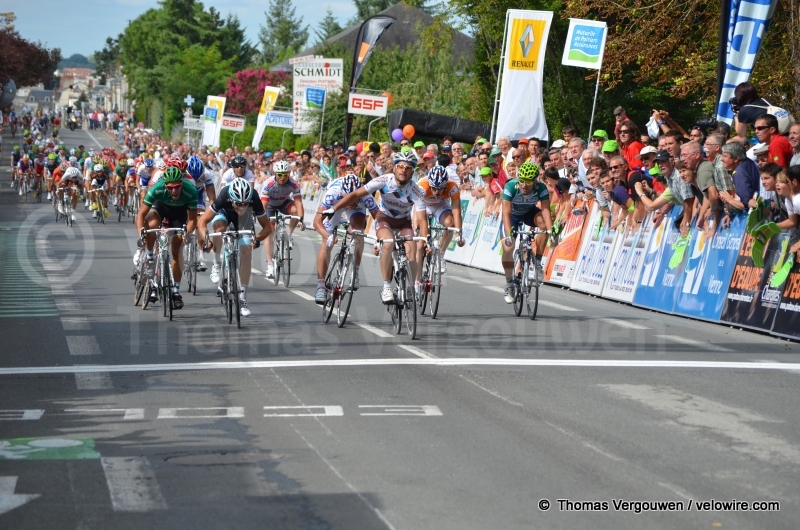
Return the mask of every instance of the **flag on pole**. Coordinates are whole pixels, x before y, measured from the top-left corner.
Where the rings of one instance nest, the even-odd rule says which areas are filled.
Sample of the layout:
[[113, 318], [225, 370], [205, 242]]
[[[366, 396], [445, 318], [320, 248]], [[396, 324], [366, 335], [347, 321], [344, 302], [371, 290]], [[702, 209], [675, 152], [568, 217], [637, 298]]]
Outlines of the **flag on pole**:
[[601, 70], [607, 33], [606, 22], [577, 19], [570, 19], [570, 25], [568, 31], [565, 47], [562, 58], [562, 64], [570, 66], [584, 67], [599, 70]]
[[272, 111], [278, 98], [280, 89], [277, 87], [266, 86], [264, 92], [257, 120], [256, 128], [251, 146], [252, 148], [257, 150], [263, 135], [266, 125], [266, 121], [267, 112]]

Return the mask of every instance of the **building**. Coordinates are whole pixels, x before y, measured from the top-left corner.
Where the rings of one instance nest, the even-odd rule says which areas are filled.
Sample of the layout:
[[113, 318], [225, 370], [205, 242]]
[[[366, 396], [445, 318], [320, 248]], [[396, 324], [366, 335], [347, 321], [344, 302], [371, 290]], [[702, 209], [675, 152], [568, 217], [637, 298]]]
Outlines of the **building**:
[[[418, 26], [427, 27], [433, 23], [433, 17], [421, 9], [399, 2], [378, 14], [392, 16], [396, 21], [383, 34], [379, 43], [379, 47], [390, 48], [396, 46], [403, 50], [418, 44], [418, 34], [416, 30]], [[462, 60], [471, 61], [473, 56], [474, 39], [454, 29], [450, 28], [452, 39], [454, 64]], [[355, 47], [361, 22], [327, 39], [326, 44], [341, 43], [351, 55]], [[292, 72], [291, 66], [288, 59], [271, 67], [269, 71], [279, 71]], [[293, 57], [301, 57], [315, 54], [316, 45], [305, 49]]]
[[90, 88], [97, 84], [97, 79], [94, 75], [94, 70], [90, 68], [64, 68], [63, 71], [56, 71], [55, 75], [60, 77], [60, 90], [66, 90], [77, 83]]
[[45, 90], [41, 84], [34, 87], [27, 87], [19, 88], [13, 101], [13, 106], [18, 111], [25, 107], [29, 108], [34, 112], [38, 110], [47, 111], [56, 110], [58, 107], [58, 90]]

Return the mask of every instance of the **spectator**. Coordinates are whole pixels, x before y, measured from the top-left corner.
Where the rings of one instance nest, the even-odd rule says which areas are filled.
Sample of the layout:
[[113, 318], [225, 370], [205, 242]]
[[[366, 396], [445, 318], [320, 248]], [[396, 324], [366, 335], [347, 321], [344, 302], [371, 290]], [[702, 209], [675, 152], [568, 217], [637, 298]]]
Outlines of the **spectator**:
[[640, 134], [640, 142], [645, 146], [650, 146], [652, 142], [652, 140], [648, 134], [644, 133]]
[[734, 90], [734, 97], [735, 103], [732, 105], [734, 113], [734, 128], [736, 135], [731, 141], [737, 141], [743, 143], [747, 141], [747, 125], [755, 125], [757, 119], [767, 113], [767, 107], [770, 105], [765, 100], [759, 97], [755, 87], [748, 82], [742, 82]]
[[629, 168], [639, 167], [635, 156], [645, 147], [636, 139], [641, 135], [638, 128], [631, 120], [624, 120], [619, 124], [618, 129], [620, 147], [621, 155], [625, 158]]
[[536, 158], [540, 149], [542, 148], [540, 139], [533, 137], [528, 140], [528, 153], [530, 158]]
[[[767, 211], [772, 221], [778, 223], [788, 218], [788, 213], [784, 201], [778, 196], [776, 188], [777, 180], [778, 176], [783, 173], [784, 169], [774, 163], [770, 163], [761, 169], [761, 195], [767, 207]], [[756, 201], [751, 201], [754, 207]]]
[[607, 132], [603, 130], [596, 130], [593, 134], [591, 138], [589, 146], [593, 148], [599, 152], [602, 152], [602, 149], [605, 142], [609, 140]]
[[675, 161], [679, 160], [680, 156], [681, 148], [685, 140], [684, 136], [679, 131], [673, 129], [667, 130], [664, 135], [665, 139], [665, 149], [668, 151]]
[[508, 180], [507, 175], [503, 167], [503, 162], [504, 158], [502, 153], [499, 148], [495, 147], [490, 153], [489, 159], [490, 159], [489, 167], [491, 168], [494, 178], [498, 179], [498, 184], [503, 188]]
[[485, 199], [484, 210], [485, 215], [496, 217], [501, 213], [500, 195], [503, 189], [494, 176], [491, 168], [487, 167], [480, 168], [480, 176], [482, 180], [482, 185], [477, 192], [473, 192], [473, 196], [479, 199], [481, 198]]
[[577, 137], [578, 132], [576, 128], [572, 126], [566, 126], [562, 128], [562, 136], [566, 144], [569, 144], [573, 138]]
[[666, 133], [670, 130], [675, 130], [681, 133], [682, 136], [688, 136], [684, 129], [670, 117], [668, 112], [663, 110], [659, 111], [655, 110], [652, 115], [652, 119], [656, 121], [660, 132]]
[[571, 209], [571, 198], [569, 191], [571, 184], [569, 180], [561, 178], [557, 170], [552, 167], [548, 167], [543, 174], [543, 179], [551, 198], [551, 216], [554, 226], [563, 225], [566, 221]]
[[616, 140], [619, 141], [620, 139], [619, 129], [620, 129], [622, 123], [628, 119], [625, 109], [621, 106], [617, 106], [613, 111], [613, 115], [615, 119], [614, 132]]
[[[618, 143], [614, 140], [609, 140], [605, 142], [604, 141], [601, 151], [606, 162], [610, 162], [611, 158], [620, 155], [619, 147]], [[655, 152], [655, 150], [652, 151]]]
[[453, 138], [451, 136], [447, 135], [443, 137], [443, 144], [442, 142], [443, 147], [446, 146], [452, 146], [453, 142]]
[[[587, 147], [586, 143], [583, 139], [575, 137], [569, 141], [569, 149], [567, 159], [564, 163], [573, 170], [573, 172], [577, 171], [578, 178], [584, 185], [588, 185], [587, 172], [587, 167], [582, 160], [582, 156]], [[599, 157], [599, 151], [597, 155]]]
[[[698, 215], [697, 228], [702, 229], [707, 229], [707, 238], [713, 233], [714, 227], [718, 225], [722, 212], [719, 193], [715, 183], [714, 172], [714, 165], [703, 158], [700, 142], [692, 141], [681, 146], [681, 159], [687, 170], [693, 173], [694, 184], [703, 195], [704, 201]], [[707, 223], [713, 216], [713, 222]]]
[[759, 189], [760, 173], [756, 164], [746, 156], [744, 146], [738, 142], [729, 142], [722, 147], [722, 155], [721, 159], [725, 169], [731, 172], [735, 190], [720, 195], [721, 200], [726, 204], [729, 213], [736, 212], [742, 212], [747, 209], [747, 205]]
[[776, 163], [784, 169], [788, 167], [793, 154], [793, 149], [788, 139], [778, 133], [778, 120], [773, 114], [764, 113], [755, 120], [755, 133], [759, 141], [768, 145], [769, 157], [770, 161]]
[[[519, 147], [511, 150], [511, 157], [512, 163], [518, 166], [519, 165], [527, 161], [527, 150], [523, 147]], [[506, 170], [508, 174], [508, 165], [507, 164]], [[513, 178], [509, 174], [509, 180]]]
[[459, 142], [456, 142], [451, 145], [452, 160], [454, 164], [459, 164], [465, 161], [466, 157], [463, 145]]
[[610, 221], [610, 231], [616, 231], [620, 224], [625, 223], [629, 226], [633, 224], [629, 221], [634, 211], [634, 206], [633, 201], [625, 187], [616, 182], [614, 178], [610, 172], [606, 171], [600, 173], [600, 183], [603, 196], [609, 204], [611, 210]]
[[601, 183], [601, 174], [609, 172], [605, 160], [597, 158], [592, 160], [587, 172], [587, 178], [589, 185], [583, 194], [587, 200], [594, 198], [603, 217], [603, 223], [606, 223], [611, 218], [611, 206], [604, 193]]
[[[518, 142], [518, 148], [523, 151], [524, 158], [523, 162], [525, 161], [529, 161], [533, 160], [535, 163], [535, 154], [532, 160], [528, 149], [529, 141], [527, 138], [521, 138]], [[512, 151], [512, 160], [513, 158], [513, 149]], [[520, 161], [516, 163], [521, 163]]]
[[666, 189], [654, 200], [650, 200], [645, 194], [641, 183], [637, 183], [635, 190], [640, 196], [646, 208], [650, 211], [655, 211], [653, 218], [656, 227], [660, 224], [664, 215], [675, 205], [684, 206], [683, 214], [676, 220], [676, 225], [680, 226], [682, 236], [687, 235], [689, 224], [685, 223], [691, 219], [692, 210], [694, 205], [694, 195], [690, 185], [686, 184], [681, 178], [679, 170], [675, 167], [675, 161], [668, 151], [663, 150], [657, 152], [655, 158], [659, 168], [665, 179]]
[[770, 163], [769, 147], [766, 143], [760, 143], [754, 146], [750, 152], [755, 156], [757, 164], [760, 170], [766, 165]]
[[800, 122], [793, 124], [790, 128], [789, 135], [788, 137], [790, 144], [793, 148], [792, 157], [790, 161], [790, 166], [800, 165]]
[[715, 185], [719, 193], [727, 192], [731, 192], [734, 188], [732, 179], [722, 163], [722, 146], [724, 146], [726, 141], [726, 137], [719, 133], [713, 133], [707, 138], [704, 146], [706, 151], [706, 157], [714, 165], [714, 171]]
[[797, 237], [797, 228], [800, 223], [800, 166], [791, 166], [789, 169], [778, 174], [776, 178], [776, 192], [780, 197], [784, 199], [785, 208], [787, 212], [787, 219], [777, 223], [779, 228], [783, 230], [793, 230], [790, 252], [796, 252], [800, 251], [800, 244], [794, 242]]

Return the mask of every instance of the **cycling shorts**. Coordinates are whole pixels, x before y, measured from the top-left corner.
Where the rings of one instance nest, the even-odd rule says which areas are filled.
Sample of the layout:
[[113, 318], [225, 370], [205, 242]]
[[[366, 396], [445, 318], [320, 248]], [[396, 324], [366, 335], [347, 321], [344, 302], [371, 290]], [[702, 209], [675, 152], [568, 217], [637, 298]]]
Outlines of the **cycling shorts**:
[[378, 230], [384, 229], [388, 229], [398, 233], [402, 236], [413, 236], [414, 234], [410, 217], [402, 218], [392, 218], [380, 211], [374, 213], [375, 221], [375, 230], [377, 235]]
[[366, 217], [366, 212], [364, 206], [357, 206], [354, 208], [349, 208], [336, 211], [334, 215], [330, 218], [323, 218], [322, 223], [326, 231], [330, 234], [342, 221], [342, 216], [346, 211], [348, 220], [351, 220], [357, 217]]
[[167, 225], [168, 228], [181, 228], [188, 223], [188, 208], [184, 207], [172, 207], [158, 200], [153, 203], [152, 207], [160, 217], [163, 225]]
[[518, 227], [522, 224], [531, 227], [535, 227], [535, 217], [542, 211], [538, 207], [534, 207], [526, 213], [522, 215], [511, 215], [511, 223], [512, 227]]
[[[254, 230], [254, 226], [252, 221], [253, 217], [249, 213], [244, 216], [247, 220], [241, 227], [237, 226], [239, 222], [235, 219], [229, 220], [224, 209], [217, 212], [211, 223], [212, 226], [220, 221], [225, 222], [226, 227], [231, 227], [235, 230]], [[251, 245], [250, 235], [239, 238], [239, 245]]]
[[428, 217], [433, 217], [440, 223], [442, 223], [442, 218], [449, 212], [453, 212], [449, 201], [440, 201], [442, 202], [431, 204], [426, 202], [426, 212]]

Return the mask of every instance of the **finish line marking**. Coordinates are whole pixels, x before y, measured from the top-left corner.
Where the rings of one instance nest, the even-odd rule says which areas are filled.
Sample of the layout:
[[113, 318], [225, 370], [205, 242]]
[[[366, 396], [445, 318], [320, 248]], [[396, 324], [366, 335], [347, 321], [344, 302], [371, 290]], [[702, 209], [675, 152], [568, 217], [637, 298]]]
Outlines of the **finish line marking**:
[[295, 368], [323, 368], [389, 366], [437, 366], [448, 367], [471, 366], [549, 367], [604, 368], [701, 368], [767, 370], [800, 370], [800, 363], [762, 362], [664, 361], [608, 360], [517, 359], [489, 358], [389, 358], [382, 359], [305, 360], [289, 361], [257, 361], [178, 363], [123, 365], [88, 365], [0, 368], [0, 376], [7, 375], [75, 374], [79, 373], [158, 372], [179, 371]]

